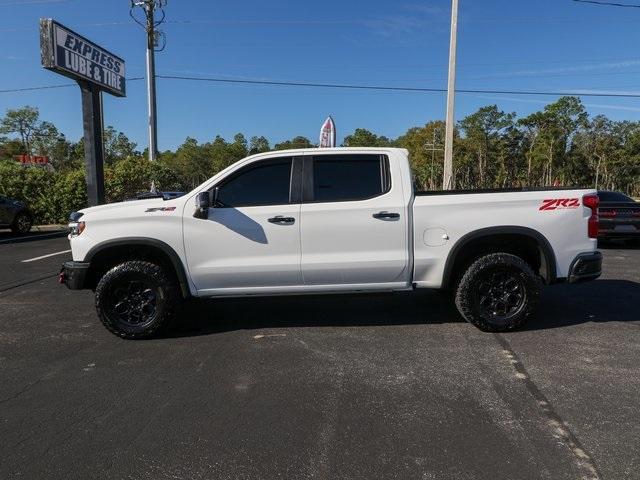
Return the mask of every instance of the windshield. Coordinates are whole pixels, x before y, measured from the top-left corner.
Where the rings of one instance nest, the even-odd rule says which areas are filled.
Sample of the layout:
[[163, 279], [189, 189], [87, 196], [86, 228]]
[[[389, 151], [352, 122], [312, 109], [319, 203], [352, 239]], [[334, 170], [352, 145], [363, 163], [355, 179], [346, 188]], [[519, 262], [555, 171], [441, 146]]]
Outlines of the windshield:
[[601, 202], [633, 202], [633, 199], [619, 192], [603, 191], [599, 191], [598, 195]]

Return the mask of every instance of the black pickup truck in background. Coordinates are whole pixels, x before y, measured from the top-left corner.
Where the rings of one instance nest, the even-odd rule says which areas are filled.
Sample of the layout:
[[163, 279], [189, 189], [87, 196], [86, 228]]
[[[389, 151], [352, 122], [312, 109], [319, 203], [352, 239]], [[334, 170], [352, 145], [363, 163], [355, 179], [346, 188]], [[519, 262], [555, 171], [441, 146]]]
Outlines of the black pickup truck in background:
[[598, 191], [598, 195], [600, 202], [598, 211], [599, 219], [599, 230], [598, 239], [605, 240], [615, 239], [640, 242], [640, 204], [623, 193], [611, 191]]

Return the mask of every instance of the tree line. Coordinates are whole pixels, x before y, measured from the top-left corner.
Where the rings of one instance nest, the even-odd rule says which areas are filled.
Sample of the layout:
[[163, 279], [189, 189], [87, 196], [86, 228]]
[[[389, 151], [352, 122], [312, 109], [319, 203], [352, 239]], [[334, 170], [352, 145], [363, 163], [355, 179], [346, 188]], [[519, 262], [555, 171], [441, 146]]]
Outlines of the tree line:
[[[566, 96], [523, 118], [501, 110], [495, 105], [486, 106], [460, 120], [456, 126], [454, 138], [454, 187], [463, 189], [532, 186], [581, 186], [622, 191], [633, 196], [640, 196], [640, 121], [612, 121], [603, 115], [589, 116], [579, 98]], [[80, 208], [85, 195], [82, 179], [84, 151], [83, 141], [70, 141], [50, 122], [41, 120], [37, 108], [27, 107], [8, 111], [0, 120], [0, 194], [19, 196], [31, 201], [31, 187], [45, 206], [54, 203], [56, 198], [66, 194], [70, 201], [56, 201], [61, 206], [50, 208], [42, 218], [51, 221], [62, 221], [67, 213], [60, 211], [68, 207]], [[230, 141], [218, 135], [203, 144], [189, 136], [177, 149], [161, 152], [157, 162], [149, 164], [143, 151], [123, 133], [109, 126], [104, 131], [105, 179], [108, 201], [116, 201], [149, 189], [152, 180], [160, 190], [190, 190], [222, 169], [248, 155], [273, 150], [314, 147], [314, 143], [303, 135], [273, 145], [263, 136], [246, 137], [239, 132]], [[389, 146], [406, 148], [409, 152], [416, 185], [422, 190], [439, 190], [442, 184], [444, 148], [444, 121], [435, 120], [409, 130], [394, 140], [359, 127], [344, 138], [343, 146]], [[20, 154], [49, 156], [52, 171], [21, 167], [14, 159]], [[36, 188], [39, 182], [50, 188]]]

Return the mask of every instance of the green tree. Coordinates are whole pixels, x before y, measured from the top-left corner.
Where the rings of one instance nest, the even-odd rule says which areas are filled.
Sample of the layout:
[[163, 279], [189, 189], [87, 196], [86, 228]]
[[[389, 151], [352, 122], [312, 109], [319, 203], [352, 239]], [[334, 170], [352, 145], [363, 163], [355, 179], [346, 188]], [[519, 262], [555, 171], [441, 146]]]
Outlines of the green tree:
[[194, 138], [188, 137], [182, 145], [180, 145], [176, 151], [174, 159], [175, 170], [179, 171], [182, 179], [182, 183], [190, 187], [194, 187], [209, 177], [212, 170], [212, 164], [211, 159], [204, 154], [203, 149]]
[[504, 163], [506, 150], [505, 137], [506, 130], [513, 127], [515, 113], [506, 113], [498, 109], [496, 105], [481, 107], [477, 112], [466, 117], [458, 123], [463, 136], [459, 144], [475, 163], [475, 167], [470, 167], [469, 177], [473, 178], [471, 183], [481, 188], [492, 186], [498, 180], [498, 172], [505, 169]]
[[0, 140], [0, 160], [14, 160], [15, 157], [24, 153], [24, 146], [20, 140], [3, 137]]
[[275, 144], [274, 149], [277, 150], [292, 149], [296, 149], [313, 148], [314, 146], [309, 139], [303, 136], [297, 136], [292, 139], [284, 141], [280, 143]]
[[59, 132], [55, 125], [46, 121], [42, 121], [39, 126], [36, 133], [34, 133], [32, 143], [32, 152], [37, 155], [47, 156], [55, 169], [64, 169], [71, 166], [72, 152], [72, 145], [68, 142], [63, 134]]
[[379, 136], [366, 129], [357, 128], [354, 133], [345, 137], [343, 144], [346, 147], [386, 147], [391, 146], [390, 140], [384, 136]]
[[269, 141], [263, 136], [258, 137], [254, 136], [250, 138], [249, 147], [249, 154], [252, 155], [269, 151], [270, 147]]
[[432, 121], [421, 127], [417, 127], [411, 128], [394, 142], [395, 146], [405, 148], [409, 151], [410, 157], [410, 162], [417, 188], [421, 190], [436, 190], [441, 188], [442, 182], [444, 154], [444, 141], [445, 123], [442, 121]]
[[106, 164], [111, 164], [129, 157], [141, 155], [136, 150], [137, 144], [131, 141], [124, 133], [117, 131], [111, 126], [107, 126], [103, 131], [104, 159]]
[[536, 112], [518, 122], [526, 129], [527, 149], [526, 155], [528, 164], [527, 177], [539, 185], [550, 185], [558, 181], [562, 181], [562, 165], [570, 148], [571, 140], [578, 130], [586, 124], [588, 116], [579, 98], [575, 97], [562, 97], [557, 101], [544, 107], [543, 112]]
[[39, 119], [39, 112], [37, 108], [28, 106], [18, 109], [11, 109], [7, 110], [6, 115], [0, 121], [0, 133], [17, 134], [24, 148], [24, 153], [31, 155], [33, 150], [31, 149], [33, 136], [38, 133], [41, 126]]

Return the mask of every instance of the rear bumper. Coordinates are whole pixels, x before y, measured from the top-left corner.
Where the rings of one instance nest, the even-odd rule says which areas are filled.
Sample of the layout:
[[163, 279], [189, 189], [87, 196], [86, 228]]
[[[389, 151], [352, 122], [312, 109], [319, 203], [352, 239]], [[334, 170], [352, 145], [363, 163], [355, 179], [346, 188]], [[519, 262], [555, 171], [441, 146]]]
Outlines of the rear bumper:
[[602, 265], [602, 254], [598, 251], [593, 252], [584, 253], [577, 256], [572, 263], [569, 269], [568, 279], [569, 283], [578, 283], [596, 279], [601, 275]]
[[630, 238], [640, 238], [640, 218], [635, 217], [631, 218], [627, 217], [619, 218], [599, 218], [599, 229], [598, 238]]
[[640, 239], [640, 229], [636, 231], [628, 231], [600, 230], [598, 234], [598, 239]]
[[59, 277], [59, 283], [64, 284], [70, 289], [75, 290], [84, 289], [85, 279], [90, 263], [71, 261], [67, 261], [62, 265]]

